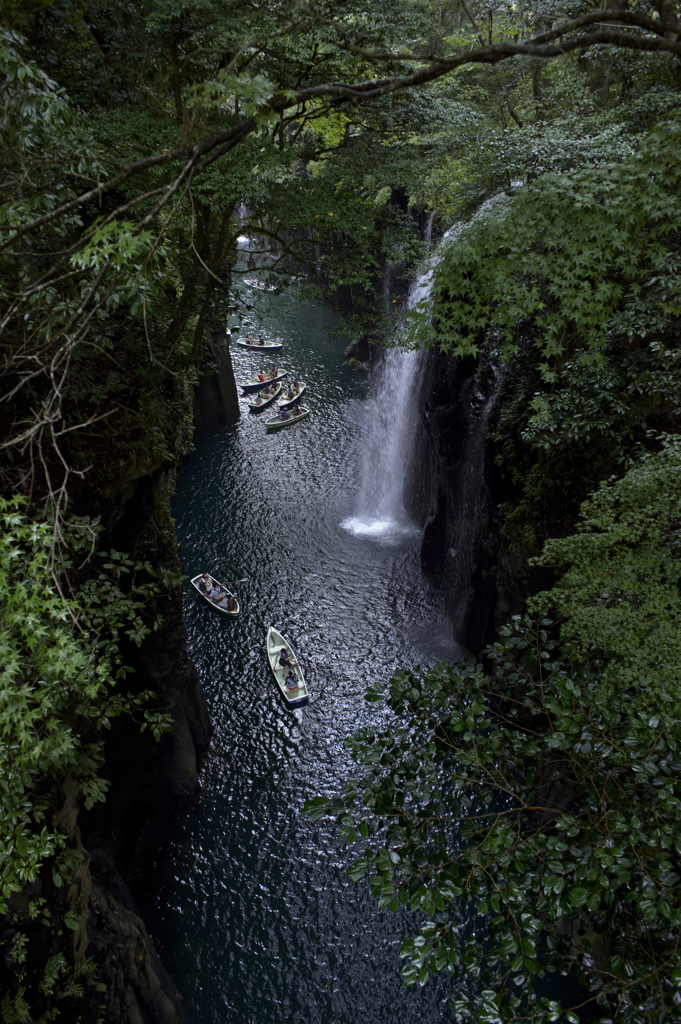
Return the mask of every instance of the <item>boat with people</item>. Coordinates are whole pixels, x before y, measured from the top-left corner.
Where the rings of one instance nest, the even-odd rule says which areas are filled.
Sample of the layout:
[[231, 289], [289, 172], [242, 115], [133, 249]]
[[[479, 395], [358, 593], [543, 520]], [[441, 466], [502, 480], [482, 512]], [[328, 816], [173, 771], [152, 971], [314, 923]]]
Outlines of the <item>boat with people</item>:
[[266, 371], [262, 370], [251, 379], [240, 385], [245, 393], [255, 390], [260, 390], [264, 387], [280, 380], [287, 375], [287, 371], [278, 367], [272, 367]]
[[295, 405], [290, 409], [286, 408], [282, 408], [276, 417], [266, 420], [266, 429], [270, 432], [278, 430], [291, 425], [307, 417], [310, 413], [310, 409], [305, 407]]
[[299, 400], [306, 388], [306, 383], [294, 380], [285, 391], [283, 395], [279, 399], [277, 404], [280, 409], [289, 407]]
[[307, 704], [309, 697], [303, 671], [291, 645], [285, 637], [274, 627], [270, 626], [267, 631], [266, 646], [268, 661], [276, 683], [286, 702], [289, 707], [296, 707]]
[[203, 598], [214, 608], [223, 614], [233, 618], [237, 617], [240, 611], [239, 603], [235, 595], [227, 589], [227, 587], [221, 584], [208, 573], [205, 572], [191, 579], [191, 583]]
[[244, 282], [247, 286], [256, 288], [260, 290], [272, 292], [276, 290], [276, 286], [271, 284], [269, 285], [264, 282], [254, 278], [244, 278]]
[[270, 352], [281, 351], [283, 347], [283, 342], [279, 341], [270, 342], [270, 341], [259, 340], [255, 341], [248, 336], [246, 339], [240, 339], [236, 341], [237, 345], [246, 349], [258, 351], [266, 351]]
[[280, 393], [283, 385], [275, 383], [257, 393], [253, 400], [248, 402], [249, 410], [253, 412], [258, 412], [263, 410], [272, 404]]

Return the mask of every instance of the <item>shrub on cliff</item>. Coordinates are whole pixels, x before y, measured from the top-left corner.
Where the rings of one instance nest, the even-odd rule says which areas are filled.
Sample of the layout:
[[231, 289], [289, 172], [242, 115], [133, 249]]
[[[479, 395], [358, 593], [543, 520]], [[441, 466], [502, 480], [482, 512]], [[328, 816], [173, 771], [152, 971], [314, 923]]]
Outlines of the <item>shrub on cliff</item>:
[[[154, 697], [153, 693], [127, 694], [120, 687], [128, 672], [117, 647], [123, 636], [139, 644], [155, 623], [147, 621], [146, 604], [158, 588], [148, 566], [137, 566], [115, 551], [103, 556], [96, 570], [72, 597], [66, 597], [70, 562], [63, 553], [55, 571], [51, 523], [28, 518], [19, 499], [0, 502], [0, 912], [5, 922], [0, 938], [6, 968], [2, 982], [1, 1018], [7, 1022], [34, 1019], [48, 997], [79, 996], [88, 977], [92, 981], [94, 966], [85, 964], [87, 893], [82, 897], [88, 866], [76, 824], [79, 805], [88, 808], [105, 799], [108, 783], [99, 773], [103, 763], [102, 732], [116, 715], [138, 712], [143, 728], [150, 726], [158, 737], [173, 724], [163, 710], [145, 710]], [[87, 543], [94, 538], [92, 525], [83, 520], [70, 522], [62, 552], [87, 556]], [[29, 937], [41, 923], [53, 933], [48, 955], [35, 957]], [[47, 901], [39, 891], [61, 890], [62, 897]], [[16, 898], [30, 885], [31, 898]], [[145, 582], [134, 578], [141, 569]]]
[[460, 357], [477, 352], [484, 340], [493, 340], [505, 358], [515, 354], [523, 325], [533, 325], [534, 340], [546, 379], [550, 380], [561, 357], [577, 353], [586, 365], [601, 365], [601, 350], [610, 338], [626, 346], [628, 341], [671, 332], [679, 317], [679, 229], [681, 225], [681, 169], [677, 158], [681, 126], [677, 116], [661, 120], [632, 153], [569, 170], [547, 172], [484, 208], [460, 231], [437, 268], [432, 298], [438, 310], [431, 325], [425, 308], [427, 340]]
[[648, 449], [656, 448], [658, 434], [675, 430], [679, 414], [678, 397], [681, 392], [681, 350], [676, 337], [653, 336], [622, 346], [613, 338], [599, 351], [600, 365], [584, 365], [577, 354], [560, 362], [549, 381], [543, 379], [531, 337], [527, 338], [503, 384], [495, 432], [496, 460], [505, 479], [505, 494], [516, 503], [511, 523], [507, 518], [503, 527], [507, 539], [517, 544], [518, 525], [539, 551], [538, 537], [545, 536], [547, 531], [564, 533], [573, 528], [581, 504], [600, 481], [625, 472]]
[[596, 652], [603, 658], [602, 685], [610, 689], [627, 689], [631, 700], [650, 709], [681, 696], [681, 596], [678, 589], [681, 572], [681, 438], [667, 436], [659, 453], [648, 453], [619, 480], [604, 483], [581, 507], [581, 520], [575, 532], [568, 537], [548, 540], [537, 564], [556, 566], [563, 573], [556, 587], [534, 599], [534, 604], [550, 603], [564, 620], [560, 634], [584, 652]]
[[[674, 432], [678, 427], [681, 386], [680, 308], [681, 214], [678, 150], [681, 121], [667, 106], [672, 94], [665, 92], [659, 113], [653, 109], [657, 94], [648, 97], [653, 128], [620, 138], [628, 143], [592, 151], [576, 148], [572, 166], [565, 151], [549, 172], [535, 167], [526, 184], [509, 187], [483, 208], [447, 242], [435, 273], [434, 312], [424, 308], [416, 319], [424, 339], [459, 357], [486, 349], [510, 367], [501, 388], [500, 412], [495, 427], [496, 460], [504, 477], [507, 502], [502, 530], [515, 551], [539, 550], [539, 538], [572, 528], [581, 503], [601, 479], [625, 472], [642, 451], [654, 446], [650, 430]], [[548, 125], [539, 130], [542, 147], [559, 127]]]
[[[681, 822], [680, 760], [681, 704], [668, 699], [654, 716], [631, 711], [626, 691], [603, 690], [600, 666], [580, 664], [569, 647], [558, 648], [549, 640], [550, 621], [516, 621], [486, 653], [494, 666], [491, 677], [474, 663], [392, 678], [387, 691], [372, 686], [366, 699], [385, 702], [395, 716], [383, 730], [362, 729], [347, 742], [360, 770], [338, 798], [316, 797], [305, 805], [312, 817], [333, 816], [349, 842], [364, 847], [348, 873], [357, 881], [367, 876], [380, 906], [396, 911], [404, 906], [427, 916], [417, 936], [402, 946], [405, 982], [424, 984], [432, 971], [451, 973], [457, 1019], [492, 1024], [503, 1021], [578, 1021], [578, 1008], [592, 1020], [656, 1024], [681, 1020], [680, 878]], [[551, 971], [572, 976], [585, 987], [566, 1008], [538, 993], [537, 983]]]

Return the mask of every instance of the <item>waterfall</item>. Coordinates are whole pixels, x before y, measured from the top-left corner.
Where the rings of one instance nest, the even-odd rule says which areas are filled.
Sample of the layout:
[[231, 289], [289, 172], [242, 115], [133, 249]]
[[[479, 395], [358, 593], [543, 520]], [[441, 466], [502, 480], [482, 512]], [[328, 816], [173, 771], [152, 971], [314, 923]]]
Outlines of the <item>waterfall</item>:
[[422, 352], [391, 349], [386, 354], [377, 373], [372, 396], [368, 404], [367, 439], [360, 466], [360, 487], [355, 515], [344, 521], [342, 526], [355, 535], [396, 542], [404, 535], [415, 530], [404, 509], [403, 494], [405, 475], [415, 438], [417, 401], [423, 366]]
[[[420, 350], [407, 351], [396, 347], [387, 350], [377, 370], [367, 412], [366, 439], [360, 466], [360, 486], [355, 515], [343, 521], [342, 527], [355, 535], [367, 537], [386, 543], [399, 543], [401, 537], [419, 531], [405, 511], [403, 494], [406, 474], [413, 451], [418, 419], [418, 403], [425, 364], [424, 352]], [[431, 287], [432, 268], [428, 268], [413, 284], [407, 300], [407, 308], [412, 308], [427, 295]]]

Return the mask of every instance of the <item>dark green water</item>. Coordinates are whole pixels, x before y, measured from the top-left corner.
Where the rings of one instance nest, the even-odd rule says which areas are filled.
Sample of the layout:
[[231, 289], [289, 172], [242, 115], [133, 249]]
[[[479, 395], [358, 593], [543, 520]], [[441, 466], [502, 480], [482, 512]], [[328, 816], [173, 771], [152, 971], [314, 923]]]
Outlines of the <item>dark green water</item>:
[[[268, 437], [262, 418], [246, 411], [238, 425], [198, 439], [173, 507], [186, 575], [207, 569], [223, 580], [245, 575], [250, 582], [237, 587], [243, 610], [238, 622], [225, 621], [186, 585], [185, 616], [191, 650], [206, 691], [216, 735], [204, 772], [202, 802], [144, 872], [143, 912], [161, 956], [180, 988], [190, 1024], [356, 1024], [427, 1024], [449, 1018], [447, 982], [430, 983], [423, 990], [403, 987], [398, 948], [417, 922], [408, 914], [379, 911], [367, 885], [354, 885], [344, 873], [352, 858], [331, 825], [312, 823], [298, 811], [308, 796], [337, 791], [351, 766], [342, 738], [362, 724], [380, 721], [384, 712], [362, 700], [366, 682], [386, 678], [400, 666], [431, 665], [457, 655], [438, 591], [420, 576], [416, 530], [387, 531], [379, 540], [354, 535], [340, 525], [359, 513], [361, 452], [376, 442], [376, 403], [363, 376], [343, 363], [344, 339], [331, 337], [332, 316], [326, 309], [256, 294], [260, 322], [286, 342], [280, 363], [310, 385], [306, 399], [314, 412], [307, 420]], [[293, 713], [284, 707], [269, 676], [264, 651], [265, 631], [273, 623], [289, 636], [306, 668], [311, 703]], [[246, 379], [259, 364], [258, 354], [232, 347], [237, 380]]]

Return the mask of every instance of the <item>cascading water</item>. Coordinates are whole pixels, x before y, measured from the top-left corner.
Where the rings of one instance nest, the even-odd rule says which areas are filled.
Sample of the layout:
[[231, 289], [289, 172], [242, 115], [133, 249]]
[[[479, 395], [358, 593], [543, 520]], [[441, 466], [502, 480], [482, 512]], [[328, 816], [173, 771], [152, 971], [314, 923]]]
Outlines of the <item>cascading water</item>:
[[403, 494], [406, 470], [413, 446], [416, 424], [417, 398], [422, 377], [423, 360], [421, 350], [406, 352], [399, 349], [389, 349], [377, 373], [374, 392], [367, 409], [367, 435], [361, 463], [360, 476], [361, 481], [356, 514], [342, 523], [343, 527], [352, 533], [386, 541], [397, 540], [406, 533], [415, 529], [410, 522], [404, 509]]
[[[423, 349], [407, 351], [398, 347], [387, 350], [377, 370], [372, 397], [367, 406], [366, 439], [360, 466], [360, 484], [356, 514], [340, 524], [356, 536], [366, 536], [385, 543], [398, 543], [402, 537], [418, 530], [405, 511], [404, 500], [405, 477], [413, 452], [418, 420], [418, 404], [425, 363]], [[415, 282], [409, 293], [406, 308], [410, 310], [427, 297], [431, 289], [433, 270], [430, 266]], [[429, 242], [432, 216], [426, 228]]]

